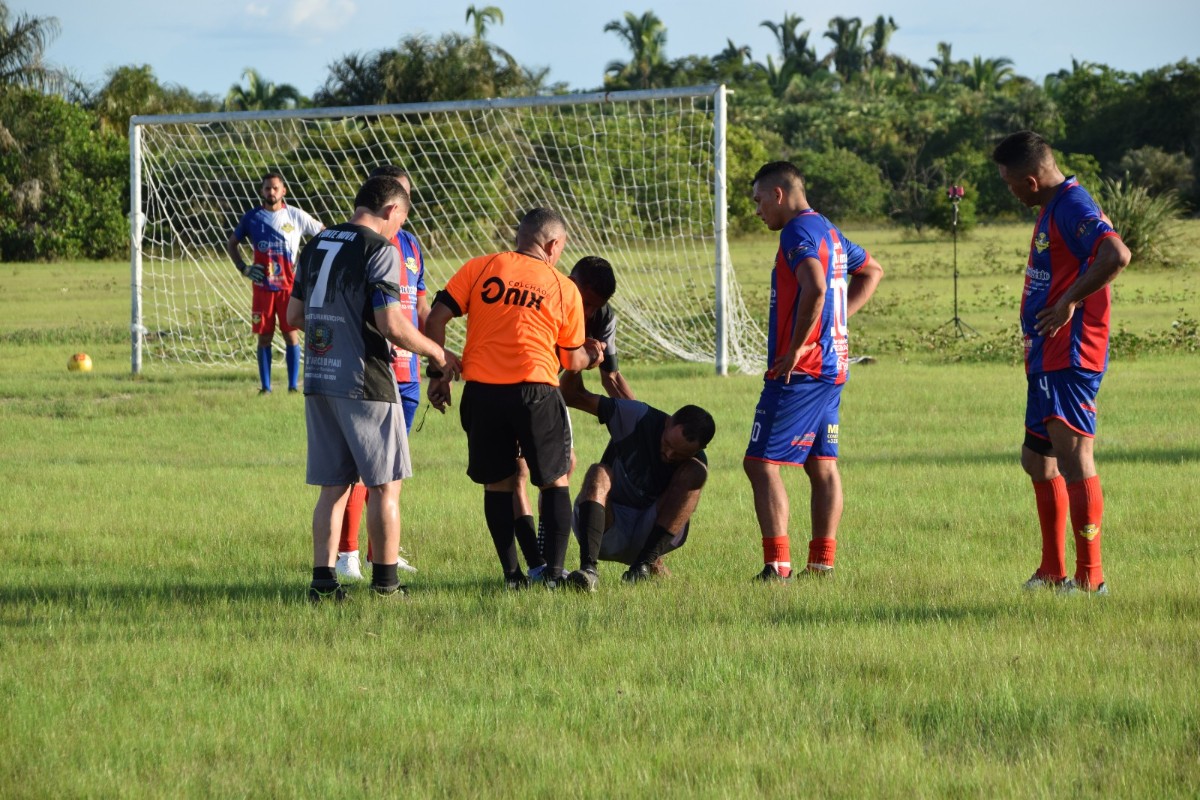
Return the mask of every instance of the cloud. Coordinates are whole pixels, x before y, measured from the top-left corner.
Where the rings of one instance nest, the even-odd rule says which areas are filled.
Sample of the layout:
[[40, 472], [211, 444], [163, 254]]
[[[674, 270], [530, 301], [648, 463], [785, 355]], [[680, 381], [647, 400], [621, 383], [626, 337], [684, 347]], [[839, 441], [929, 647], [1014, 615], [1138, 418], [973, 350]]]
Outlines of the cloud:
[[339, 29], [345, 26], [355, 14], [357, 9], [354, 0], [287, 0], [286, 23], [291, 30], [298, 32], [311, 31], [312, 27], [319, 24], [326, 31]]

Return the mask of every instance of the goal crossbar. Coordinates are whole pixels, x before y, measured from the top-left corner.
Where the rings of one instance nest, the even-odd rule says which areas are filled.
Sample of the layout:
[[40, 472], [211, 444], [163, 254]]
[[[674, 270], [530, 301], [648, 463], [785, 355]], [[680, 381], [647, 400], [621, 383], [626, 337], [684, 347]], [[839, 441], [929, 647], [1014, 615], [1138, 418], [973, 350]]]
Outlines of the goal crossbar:
[[569, 222], [569, 244], [559, 267], [566, 272], [579, 256], [601, 255], [613, 263], [619, 287], [612, 302], [621, 320], [620, 353], [637, 358], [668, 358], [713, 363], [717, 372], [759, 370], [765, 337], [747, 313], [729, 257], [726, 220], [725, 87], [701, 86], [654, 90], [449, 102], [131, 117], [130, 123], [131, 369], [138, 373], [146, 357], [202, 364], [252, 364], [248, 285], [224, 256], [224, 243], [243, 212], [257, 203], [257, 180], [268, 171], [281, 171], [288, 180], [288, 201], [330, 226], [345, 219], [362, 178], [378, 163], [397, 163], [413, 174], [415, 207], [408, 226], [425, 246], [427, 287], [432, 294], [469, 257], [511, 247], [514, 224], [523, 210], [541, 204], [561, 211]]

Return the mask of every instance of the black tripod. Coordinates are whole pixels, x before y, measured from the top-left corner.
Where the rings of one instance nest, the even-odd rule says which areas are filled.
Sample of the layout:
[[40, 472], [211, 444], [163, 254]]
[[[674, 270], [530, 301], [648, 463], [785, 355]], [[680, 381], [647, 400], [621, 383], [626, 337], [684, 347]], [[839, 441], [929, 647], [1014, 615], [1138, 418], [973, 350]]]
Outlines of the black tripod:
[[961, 319], [958, 312], [958, 281], [959, 275], [957, 259], [957, 235], [959, 208], [959, 204], [964, 195], [964, 189], [960, 186], [953, 186], [948, 189], [947, 194], [952, 204], [953, 210], [952, 228], [953, 246], [953, 274], [954, 316], [938, 327], [935, 332], [951, 326], [958, 338], [965, 338], [969, 335], [978, 335], [978, 331]]

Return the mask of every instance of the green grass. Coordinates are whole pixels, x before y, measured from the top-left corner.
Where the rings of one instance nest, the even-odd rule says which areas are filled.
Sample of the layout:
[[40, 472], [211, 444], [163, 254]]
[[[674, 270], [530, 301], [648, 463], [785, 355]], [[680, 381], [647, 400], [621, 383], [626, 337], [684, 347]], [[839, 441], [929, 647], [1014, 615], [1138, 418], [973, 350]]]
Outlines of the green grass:
[[[475, 796], [1194, 797], [1200, 784], [1200, 545], [1195, 532], [1200, 463], [1200, 360], [1185, 349], [1138, 352], [1115, 358], [1101, 393], [1097, 458], [1106, 493], [1105, 563], [1113, 594], [1104, 600], [1020, 592], [1038, 557], [1032, 492], [1017, 463], [1023, 404], [1021, 368], [983, 358], [961, 363], [915, 345], [855, 370], [843, 400], [842, 470], [847, 502], [835, 580], [768, 587], [750, 584], [761, 556], [750, 494], [740, 463], [759, 383], [754, 377], [715, 378], [707, 366], [628, 362], [623, 367], [639, 395], [664, 408], [699, 401], [715, 413], [719, 432], [709, 451], [711, 474], [688, 546], [668, 558], [675, 576], [649, 586], [624, 587], [616, 565], [603, 565], [599, 594], [502, 593], [482, 516], [481, 492], [466, 479], [464, 441], [455, 416], [430, 414], [412, 440], [415, 474], [402, 491], [403, 541], [420, 570], [404, 602], [373, 602], [360, 587], [345, 607], [309, 608], [302, 599], [311, 557], [309, 525], [315, 490], [304, 485], [303, 400], [281, 394], [258, 399], [253, 369], [194, 369], [151, 364], [141, 379], [129, 376], [128, 344], [103, 332], [128, 318], [121, 265], [5, 265], [0, 290], [0, 558], [8, 566], [0, 594], [0, 796]], [[1193, 269], [1121, 275], [1114, 321], [1137, 332], [1170, 324], [1162, 303], [1128, 299], [1195, 292]], [[947, 301], [946, 276], [914, 274], [936, 246], [879, 232], [872, 246], [890, 271], [877, 300], [931, 293], [931, 307]], [[577, 452], [586, 465], [604, 446], [600, 425], [576, 416]], [[806, 492], [799, 472], [788, 472], [798, 552], [806, 538]], [[98, 365], [91, 375], [69, 374], [65, 361], [85, 349]], [[901, 301], [893, 315], [861, 318], [905, 336]], [[1020, 268], [995, 280], [1016, 297]], [[67, 305], [56, 292], [64, 282], [74, 287]], [[767, 238], [745, 246], [772, 252]]]

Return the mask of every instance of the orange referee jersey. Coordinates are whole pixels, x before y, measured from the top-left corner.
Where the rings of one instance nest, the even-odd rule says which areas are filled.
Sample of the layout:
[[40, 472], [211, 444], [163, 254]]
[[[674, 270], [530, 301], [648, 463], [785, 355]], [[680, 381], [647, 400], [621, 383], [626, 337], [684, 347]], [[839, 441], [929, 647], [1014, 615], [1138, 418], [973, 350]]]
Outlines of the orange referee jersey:
[[582, 301], [574, 282], [545, 262], [516, 252], [505, 252], [472, 259], [462, 266], [445, 285], [445, 291], [459, 307], [458, 311], [467, 316], [466, 339], [462, 359], [464, 380], [490, 384], [543, 383], [557, 386], [560, 364], [557, 348], [574, 349], [582, 346], [585, 340]]

